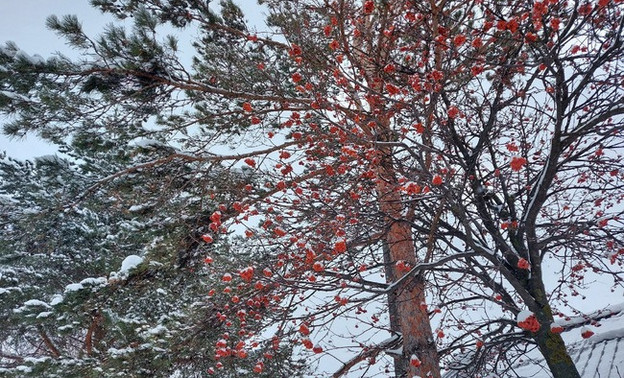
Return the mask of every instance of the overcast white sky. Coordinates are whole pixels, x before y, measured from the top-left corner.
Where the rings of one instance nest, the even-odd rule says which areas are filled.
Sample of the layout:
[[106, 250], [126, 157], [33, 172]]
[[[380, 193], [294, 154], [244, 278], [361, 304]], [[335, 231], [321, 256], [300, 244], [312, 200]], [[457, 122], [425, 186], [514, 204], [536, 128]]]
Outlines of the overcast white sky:
[[106, 24], [106, 20], [97, 10], [92, 8], [86, 0], [31, 0], [9, 1], [0, 1], [0, 41], [4, 42], [8, 40], [16, 41], [24, 51], [32, 54], [37, 53], [43, 56], [49, 55], [58, 50], [64, 49], [64, 42], [45, 28], [45, 19], [52, 14], [60, 15], [75, 14], [80, 18], [89, 21], [84, 24], [86, 30], [96, 31]]

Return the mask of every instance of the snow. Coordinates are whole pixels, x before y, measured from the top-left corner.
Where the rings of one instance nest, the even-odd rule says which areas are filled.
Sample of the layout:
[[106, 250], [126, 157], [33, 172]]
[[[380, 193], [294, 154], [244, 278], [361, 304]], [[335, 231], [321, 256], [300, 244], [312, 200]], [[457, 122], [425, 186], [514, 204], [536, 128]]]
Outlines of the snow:
[[34, 364], [41, 363], [51, 360], [51, 358], [49, 357], [24, 357], [24, 362], [26, 362]]
[[403, 348], [401, 345], [400, 347], [393, 349], [389, 349], [385, 350], [385, 353], [389, 355], [400, 356], [404, 355], [403, 354]]
[[24, 304], [25, 307], [34, 307], [39, 306], [48, 308], [50, 307], [47, 303], [40, 300], [32, 299], [27, 301]]
[[554, 321], [551, 325], [551, 327], [550, 325], [551, 330], [555, 330], [559, 328], [563, 328], [562, 324], [558, 321]]
[[63, 292], [68, 293], [78, 291], [84, 288], [84, 287], [82, 284], [78, 283], [72, 283], [74, 284], [70, 284], [65, 287], [65, 291]]
[[165, 326], [161, 325], [159, 325], [155, 327], [148, 330], [147, 332], [152, 335], [158, 335], [165, 334], [168, 330]]
[[0, 46], [0, 54], [7, 55], [7, 56], [12, 58], [15, 54], [16, 52], [14, 48], [13, 49], [14, 43], [15, 42], [6, 42], [5, 45], [7, 47], [4, 47]]
[[53, 296], [50, 302], [50, 305], [53, 306], [54, 306], [63, 302], [64, 299], [62, 295], [58, 294], [57, 294]]
[[36, 161], [44, 163], [45, 162], [52, 163], [56, 163], [61, 162], [61, 158], [58, 156], [54, 154], [46, 154], [48, 155], [43, 155], [36, 157]]
[[593, 329], [587, 326], [585, 326], [581, 328], [581, 334], [584, 334], [589, 332], [590, 333], [593, 335], [594, 331], [592, 330]]
[[36, 318], [37, 319], [47, 318], [53, 314], [53, 312], [49, 311], [45, 311], [47, 312], [42, 312], [37, 315]]
[[121, 349], [119, 349], [111, 347], [107, 351], [107, 353], [111, 355], [113, 357], [117, 357], [129, 354], [134, 352], [136, 350], [133, 348], [129, 347]]
[[18, 50], [16, 54], [15, 55], [16, 58], [23, 59], [29, 62], [30, 64], [35, 65], [40, 65], [45, 63], [45, 60], [40, 55], [36, 54], [31, 56], [22, 50]]
[[538, 193], [542, 190], [542, 185], [545, 178], [546, 173], [549, 168], [550, 163], [550, 159], [546, 159], [546, 162], [539, 175], [534, 191], [532, 192], [528, 202], [528, 206], [526, 206], [522, 219], [522, 224], [526, 223], [528, 216], [532, 209], [537, 198]]
[[581, 316], [571, 317], [556, 321], [561, 325], [565, 327], [569, 327], [578, 326], [587, 323], [593, 319], [597, 319], [607, 317], [611, 315], [621, 314], [624, 313], [624, 303], [613, 305], [609, 305], [607, 308], [599, 310], [589, 314]]
[[119, 273], [124, 274], [128, 274], [131, 270], [136, 268], [138, 266], [143, 262], [143, 258], [139, 256], [135, 255], [130, 255], [125, 258], [122, 263]]
[[524, 311], [519, 312], [517, 316], [517, 321], [518, 323], [526, 321], [529, 318], [534, 315], [531, 311], [526, 310], [522, 310]]
[[20, 100], [27, 101], [28, 99], [28, 98], [20, 94], [18, 94], [11, 92], [3, 90], [1, 92], [0, 90], [0, 94], [11, 99], [16, 100]]
[[174, 147], [160, 141], [154, 139], [144, 138], [136, 138], [128, 142], [128, 146], [148, 149], [149, 148], [162, 148], [178, 150], [174, 148]]
[[138, 205], [133, 205], [129, 208], [128, 209], [129, 212], [139, 212], [144, 210], [150, 207], [152, 205], [146, 204], [142, 204]]
[[479, 241], [478, 240], [474, 240], [474, 244], [479, 248], [488, 253], [492, 255], [495, 255], [495, 251], [483, 244]]
[[621, 329], [610, 330], [612, 331], [603, 332], [597, 335], [595, 335], [591, 338], [591, 342], [596, 343], [616, 339], [624, 339], [624, 328], [619, 328]]
[[103, 277], [98, 277], [96, 278], [92, 277], [88, 277], [90, 278], [86, 278], [81, 281], [80, 280], [80, 284], [85, 286], [89, 285], [94, 286], [102, 286], [106, 285], [108, 281], [107, 278]]
[[17, 275], [17, 271], [11, 268], [5, 268], [3, 267], [0, 271], [0, 278], [8, 277], [10, 275]]
[[0, 194], [0, 203], [10, 204], [11, 203], [18, 203], [20, 202], [16, 199], [15, 199], [13, 195], [4, 194]]
[[15, 370], [20, 371], [26, 373], [31, 373], [33, 369], [27, 366], [21, 365], [16, 367], [15, 366]]

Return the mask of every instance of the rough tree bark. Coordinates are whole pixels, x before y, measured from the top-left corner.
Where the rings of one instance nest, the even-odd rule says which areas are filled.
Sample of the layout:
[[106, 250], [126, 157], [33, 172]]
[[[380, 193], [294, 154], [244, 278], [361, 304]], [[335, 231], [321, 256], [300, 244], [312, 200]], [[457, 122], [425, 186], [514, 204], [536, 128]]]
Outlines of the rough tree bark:
[[[425, 292], [425, 283], [420, 274], [411, 279], [390, 294], [389, 301], [396, 306], [398, 325], [403, 337], [403, 361], [400, 368], [404, 366], [408, 377], [420, 376], [425, 377], [440, 377], [439, 359], [432, 332], [428, 311], [421, 303], [426, 303]], [[379, 197], [379, 207], [385, 218], [385, 222], [388, 226], [385, 240], [387, 244], [391, 263], [389, 267], [392, 271], [392, 276], [398, 279], [407, 273], [397, 269], [395, 263], [402, 260], [411, 266], [417, 264], [416, 252], [410, 224], [404, 218], [404, 212], [400, 194], [397, 189], [397, 176], [393, 166], [390, 153], [381, 149], [382, 157], [378, 172], [377, 193]], [[416, 355], [421, 363], [419, 367], [409, 363], [411, 355]]]
[[[388, 296], [388, 308], [390, 328], [391, 331], [398, 334], [401, 333], [399, 319], [397, 302], [392, 296]], [[384, 262], [386, 266], [385, 271], [386, 278], [388, 282], [395, 282], [397, 278], [392, 266], [392, 258], [390, 254], [390, 249], [387, 243], [383, 242], [383, 248]], [[407, 375], [408, 361], [401, 356], [393, 355], [394, 361], [394, 369], [396, 377], [403, 377]]]
[[529, 283], [530, 286], [529, 291], [535, 299], [538, 308], [533, 309], [536, 318], [541, 325], [539, 331], [534, 335], [534, 339], [546, 361], [554, 378], [580, 378], [580, 374], [568, 352], [565, 343], [560, 334], [553, 333], [550, 326], [554, 320], [541, 275], [541, 264], [538, 263], [533, 266], [534, 270]]
[[[376, 171], [377, 181], [376, 188], [379, 210], [384, 216], [385, 235], [384, 242], [386, 246], [384, 260], [386, 264], [386, 276], [389, 284], [399, 279], [407, 273], [396, 268], [396, 263], [402, 261], [411, 267], [418, 263], [411, 226], [405, 217], [407, 212], [398, 189], [398, 174], [393, 162], [393, 148], [383, 142], [391, 142], [393, 133], [390, 112], [383, 100], [377, 97], [385, 91], [379, 68], [385, 66], [389, 53], [393, 48], [393, 41], [382, 33], [377, 34], [371, 31], [379, 29], [383, 30], [394, 16], [402, 13], [399, 2], [390, 2], [376, 20], [369, 18], [362, 37], [354, 42], [355, 55], [370, 90], [370, 96], [367, 100], [370, 107], [370, 114], [375, 115], [372, 130], [369, 123], [360, 125], [367, 133], [371, 143], [376, 146], [379, 162]], [[400, 331], [403, 339], [401, 358], [395, 358], [395, 372], [398, 377], [441, 377], [439, 359], [432, 332], [428, 311], [421, 303], [426, 303], [425, 290], [425, 282], [419, 274], [391, 292], [388, 297], [391, 320], [391, 329]], [[409, 363], [413, 354], [421, 361], [419, 366]]]

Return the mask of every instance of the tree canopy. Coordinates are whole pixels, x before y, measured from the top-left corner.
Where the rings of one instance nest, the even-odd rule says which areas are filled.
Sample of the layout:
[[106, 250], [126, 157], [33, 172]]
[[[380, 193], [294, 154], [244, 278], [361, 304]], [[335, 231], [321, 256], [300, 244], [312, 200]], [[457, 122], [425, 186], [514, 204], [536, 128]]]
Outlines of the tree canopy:
[[[269, 11], [266, 30], [252, 30], [233, 1], [220, 1], [218, 13], [211, 2], [195, 0], [92, 0], [93, 5], [119, 19], [134, 19], [131, 30], [113, 24], [98, 37], [85, 35], [76, 17], [50, 17], [47, 24], [83, 53], [80, 61], [59, 56], [44, 60], [32, 59], [11, 44], [0, 50], [0, 108], [13, 119], [3, 129], [15, 137], [31, 131], [59, 145], [69, 159], [42, 159], [35, 165], [6, 160], [4, 174], [13, 177], [2, 190], [9, 213], [3, 232], [24, 235], [23, 229], [76, 216], [91, 222], [104, 241], [86, 251], [95, 263], [123, 244], [150, 245], [144, 256], [176, 254], [176, 291], [190, 292], [166, 304], [183, 308], [204, 287], [210, 298], [200, 307], [203, 324], [211, 324], [215, 355], [201, 368], [214, 371], [239, 352], [256, 355], [251, 371], [267, 373], [274, 352], [284, 349], [320, 359], [339, 358], [336, 378], [353, 370], [394, 372], [398, 376], [440, 376], [443, 369], [454, 369], [468, 376], [512, 374], [514, 361], [529, 348], [538, 347], [554, 377], [579, 377], [560, 334], [582, 324], [559, 321], [580, 312], [568, 298], [582, 296], [594, 276], [612, 278], [613, 290], [622, 290], [622, 140], [623, 114], [622, 66], [624, 21], [619, 0], [506, 2], [490, 1], [328, 1], [314, 0], [260, 1]], [[20, 252], [19, 264], [43, 253], [48, 260], [67, 238], [90, 238], [94, 235], [67, 222], [67, 229], [46, 228], [31, 235], [42, 240], [25, 248], [6, 243], [7, 257]], [[175, 37], [160, 35], [164, 27], [195, 32], [192, 63], [186, 64]], [[29, 175], [18, 170], [45, 169], [56, 166], [51, 180], [10, 186]], [[141, 273], [164, 281], [160, 268], [145, 263]], [[130, 199], [133, 206], [102, 220], [112, 209]], [[80, 180], [64, 180], [58, 171], [80, 176]], [[600, 313], [591, 313], [586, 323], [599, 321]], [[97, 324], [98, 309], [87, 316]], [[63, 355], [48, 345], [52, 358]]]

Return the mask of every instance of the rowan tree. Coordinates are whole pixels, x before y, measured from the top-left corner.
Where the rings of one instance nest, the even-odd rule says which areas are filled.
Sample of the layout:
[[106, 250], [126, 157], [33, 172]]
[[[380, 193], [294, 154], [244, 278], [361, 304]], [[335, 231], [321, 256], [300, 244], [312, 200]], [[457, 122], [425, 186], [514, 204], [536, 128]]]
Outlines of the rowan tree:
[[[35, 130], [48, 137], [97, 133], [156, 132], [142, 125], [155, 121], [159, 137], [174, 140], [178, 150], [148, 164], [155, 166], [172, 161], [192, 162], [198, 173], [229, 166], [251, 172], [260, 180], [240, 185], [241, 195], [210, 215], [204, 239], [209, 244], [232, 229], [246, 237], [238, 249], [254, 256], [255, 262], [237, 271], [219, 272], [227, 286], [213, 293], [214, 300], [223, 304], [217, 319], [269, 350], [293, 343], [320, 355], [345, 346], [336, 342], [335, 318], [356, 318], [358, 328], [341, 333], [354, 341], [353, 355], [334, 374], [339, 377], [356, 366], [366, 370], [388, 356], [394, 360], [396, 376], [440, 376], [440, 365], [474, 376], [486, 372], [508, 373], [514, 357], [530, 344], [538, 346], [554, 377], [579, 376], [559, 334], [552, 330], [556, 315], [566, 313], [566, 296], [580, 292], [584, 270], [611, 276], [619, 286], [622, 243], [620, 226], [622, 95], [622, 17], [618, 1], [581, 2], [463, 2], [369, 1], [359, 2], [298, 0], [261, 2], [269, 8], [267, 32], [249, 29], [239, 9], [230, 1], [222, 2], [219, 16], [204, 1], [96, 1], [92, 4], [121, 18], [133, 17], [136, 23], [132, 34], [113, 26], [97, 40], [83, 34], [75, 18], [51, 19], [49, 24], [85, 52], [86, 61], [77, 64], [62, 58], [40, 64], [15, 60], [14, 69], [31, 75], [9, 76], [3, 84], [11, 94], [3, 107], [19, 118], [7, 131]], [[179, 62], [174, 37], [160, 43], [155, 37], [160, 24], [197, 28], [192, 69]], [[275, 336], [250, 334], [244, 325], [252, 312]], [[560, 286], [546, 288], [543, 265], [548, 262], [562, 277]], [[362, 340], [378, 331], [390, 335], [385, 341], [372, 343]], [[237, 147], [230, 153], [215, 149], [221, 144]], [[57, 112], [58, 102], [72, 113]], [[23, 85], [24, 76], [38, 85]]]

